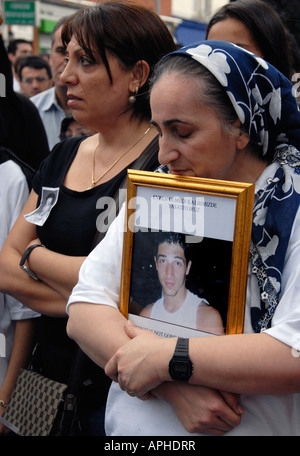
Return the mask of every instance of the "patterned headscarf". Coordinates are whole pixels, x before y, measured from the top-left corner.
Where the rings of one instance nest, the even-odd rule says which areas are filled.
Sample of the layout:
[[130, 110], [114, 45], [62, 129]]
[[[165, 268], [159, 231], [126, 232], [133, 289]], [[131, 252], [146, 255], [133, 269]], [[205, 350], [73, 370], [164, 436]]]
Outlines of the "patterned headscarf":
[[268, 186], [259, 192], [254, 209], [250, 258], [252, 273], [256, 275], [260, 291], [260, 308], [252, 306], [251, 311], [253, 331], [259, 332], [269, 327], [280, 298], [282, 275], [285, 256], [295, 216], [299, 206], [300, 196], [300, 115], [293, 88], [289, 80], [263, 59], [233, 44], [220, 41], [202, 41], [174, 51], [171, 55], [181, 54], [189, 57], [200, 63], [210, 71], [225, 89], [238, 117], [248, 133], [252, 143], [261, 146], [263, 155], [271, 156], [281, 164], [274, 177], [268, 180]]

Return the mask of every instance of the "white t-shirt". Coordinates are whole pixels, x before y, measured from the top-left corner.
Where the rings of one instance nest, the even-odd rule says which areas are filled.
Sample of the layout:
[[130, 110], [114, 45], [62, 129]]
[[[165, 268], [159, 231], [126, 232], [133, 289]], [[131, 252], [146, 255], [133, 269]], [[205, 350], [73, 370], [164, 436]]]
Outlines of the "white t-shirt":
[[[26, 179], [20, 167], [14, 162], [10, 160], [0, 165], [0, 218], [1, 222], [0, 235], [0, 250], [10, 230], [21, 211], [29, 195], [28, 187]], [[13, 344], [15, 328], [15, 321], [18, 320], [32, 318], [40, 315], [34, 312], [10, 296], [0, 292], [0, 387], [5, 376], [10, 357]]]
[[[119, 436], [123, 435], [134, 436], [192, 436], [183, 427], [170, 405], [159, 399], [143, 401], [130, 396], [119, 388], [118, 384], [113, 382], [108, 397], [106, 416], [106, 431], [108, 436]], [[113, 223], [104, 240], [93, 251], [88, 257], [80, 269], [79, 282], [75, 287], [69, 300], [68, 306], [76, 302], [85, 302], [108, 305], [118, 308], [119, 299], [122, 256], [123, 234], [125, 211], [123, 206], [119, 216]], [[300, 435], [299, 419], [300, 415], [300, 394], [241, 396], [241, 403], [245, 410], [241, 424], [225, 435], [257, 436], [262, 435], [283, 435], [287, 436]], [[300, 347], [300, 260], [300, 208], [298, 210], [292, 230], [287, 252], [282, 280], [282, 295], [272, 321], [272, 327], [265, 332], [271, 336], [290, 346], [292, 355], [293, 347]], [[259, 293], [256, 277], [249, 272], [248, 277], [244, 333], [253, 333], [250, 318], [250, 302], [259, 301]], [[274, 176], [278, 165], [273, 164], [266, 168], [256, 183], [256, 193], [261, 188], [265, 188], [267, 179]], [[299, 352], [293, 352], [296, 357]]]
[[164, 305], [164, 297], [159, 298], [153, 305], [151, 311], [150, 318], [158, 320], [167, 322], [173, 324], [183, 324], [189, 328], [197, 329], [197, 317], [199, 305], [203, 306], [208, 306], [209, 304], [205, 299], [200, 298], [189, 290], [187, 290], [186, 298], [182, 304], [179, 309], [174, 312], [168, 312]]

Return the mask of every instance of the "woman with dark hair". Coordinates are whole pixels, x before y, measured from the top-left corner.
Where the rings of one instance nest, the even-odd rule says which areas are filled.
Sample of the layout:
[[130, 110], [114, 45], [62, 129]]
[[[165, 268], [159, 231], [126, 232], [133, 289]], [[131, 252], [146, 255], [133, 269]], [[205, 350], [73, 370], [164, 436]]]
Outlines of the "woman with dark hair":
[[104, 239], [91, 253], [82, 266], [77, 283], [68, 302], [68, 332], [94, 361], [105, 367], [105, 371], [113, 379], [106, 411], [107, 435], [152, 435], [173, 436], [197, 434], [236, 435], [299, 435], [300, 394], [299, 345], [300, 310], [299, 306], [300, 254], [300, 114], [290, 81], [263, 59], [231, 43], [218, 41], [203, 41], [183, 48], [162, 59], [156, 68], [150, 95], [152, 122], [160, 136], [159, 162], [171, 173], [177, 176], [189, 176], [251, 183], [255, 184], [251, 245], [249, 258], [244, 330], [243, 334], [222, 335], [217, 337], [163, 338], [128, 323], [119, 310], [121, 264], [124, 226], [126, 207], [122, 210]]
[[[137, 7], [134, 3], [128, 4], [120, 2], [109, 2], [105, 5], [99, 5], [98, 9], [83, 9], [66, 22], [62, 34], [62, 40], [66, 46], [74, 38], [93, 64], [100, 60], [105, 67], [111, 84], [114, 84], [110, 60], [112, 56], [117, 58], [123, 70], [132, 70], [138, 62], [138, 71], [152, 72], [157, 62], [157, 55], [163, 56], [168, 48], [173, 45], [171, 36], [166, 37], [165, 31], [161, 26], [161, 19], [144, 8]], [[150, 118], [150, 106], [147, 101], [149, 89], [149, 77], [142, 83], [138, 81], [131, 92], [131, 106], [127, 107], [134, 118], [142, 120]], [[149, 66], [148, 70], [143, 68], [144, 62]], [[161, 45], [162, 40], [166, 40], [162, 49]], [[66, 79], [66, 75], [61, 79]]]
[[293, 71], [293, 64], [288, 34], [278, 13], [268, 4], [260, 0], [239, 0], [229, 3], [221, 7], [213, 16], [210, 20], [207, 27], [206, 36], [207, 40], [217, 40], [228, 41], [239, 45], [265, 59], [290, 79]]
[[[147, 95], [149, 80], [154, 66], [164, 54], [175, 49], [175, 44], [164, 22], [153, 12], [134, 3], [118, 2], [106, 2], [79, 11], [67, 19], [62, 29], [62, 38], [66, 48], [66, 67], [60, 78], [67, 86], [68, 104], [76, 120], [97, 132], [93, 136], [67, 139], [56, 146], [37, 172], [33, 181], [33, 190], [25, 207], [9, 236], [0, 256], [0, 288], [17, 297], [26, 305], [42, 314], [40, 343], [42, 354], [41, 370], [44, 375], [62, 382], [67, 383], [76, 344], [66, 336], [66, 301], [78, 278], [79, 268], [93, 246], [97, 235], [105, 235], [107, 220], [111, 221], [116, 214], [119, 194], [126, 182], [127, 168], [131, 167], [152, 170], [157, 167], [158, 141], [157, 134], [151, 126], [149, 100]], [[94, 411], [100, 412], [102, 422], [108, 384], [102, 370], [91, 364], [84, 372], [84, 385], [79, 413], [83, 433], [103, 433], [101, 425], [94, 430], [84, 422], [84, 414], [90, 419]], [[43, 188], [57, 190], [58, 197], [42, 226], [36, 226], [26, 220], [23, 215], [33, 212], [40, 204]], [[19, 268], [18, 264], [25, 250], [26, 263], [40, 281], [35, 281]]]

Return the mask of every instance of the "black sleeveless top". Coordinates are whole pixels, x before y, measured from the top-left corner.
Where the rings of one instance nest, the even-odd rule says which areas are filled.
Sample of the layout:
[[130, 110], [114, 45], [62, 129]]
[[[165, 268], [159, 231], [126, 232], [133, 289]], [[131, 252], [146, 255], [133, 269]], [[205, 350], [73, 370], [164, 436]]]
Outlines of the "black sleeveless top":
[[[36, 227], [37, 235], [41, 241], [48, 249], [65, 255], [76, 256], [87, 256], [92, 248], [97, 231], [96, 224], [100, 214], [108, 208], [103, 204], [99, 204], [99, 197], [114, 197], [127, 173], [127, 167], [112, 179], [89, 190], [79, 192], [68, 189], [63, 184], [67, 172], [76, 155], [80, 144], [85, 137], [67, 139], [57, 145], [43, 162], [33, 178], [33, 189], [39, 196], [38, 204], [39, 204], [43, 187], [54, 188], [59, 188], [58, 199], [44, 225]], [[66, 334], [66, 327], [67, 319], [50, 317], [43, 315], [40, 320], [40, 331], [38, 336], [41, 348], [41, 358], [42, 372], [47, 376], [53, 379], [64, 383], [68, 382], [73, 356], [76, 345]], [[110, 383], [104, 375], [102, 370], [90, 361], [86, 371], [86, 379], [97, 378], [96, 383], [100, 384], [104, 398]], [[156, 137], [142, 154], [149, 153], [150, 159], [147, 165], [147, 170], [154, 171], [158, 165], [157, 157], [158, 153], [158, 141]], [[102, 399], [98, 389], [97, 394], [98, 401]], [[92, 404], [96, 405], [93, 399]]]

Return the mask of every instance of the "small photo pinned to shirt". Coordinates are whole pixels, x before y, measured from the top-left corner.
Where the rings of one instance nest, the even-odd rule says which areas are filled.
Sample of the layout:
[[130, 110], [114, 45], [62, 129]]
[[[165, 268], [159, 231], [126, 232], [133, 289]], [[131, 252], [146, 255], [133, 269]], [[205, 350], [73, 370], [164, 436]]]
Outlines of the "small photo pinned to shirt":
[[42, 189], [42, 195], [40, 203], [36, 210], [28, 214], [23, 215], [27, 221], [31, 223], [39, 226], [43, 226], [49, 215], [52, 209], [55, 205], [58, 199], [59, 187], [56, 188], [44, 187]]

